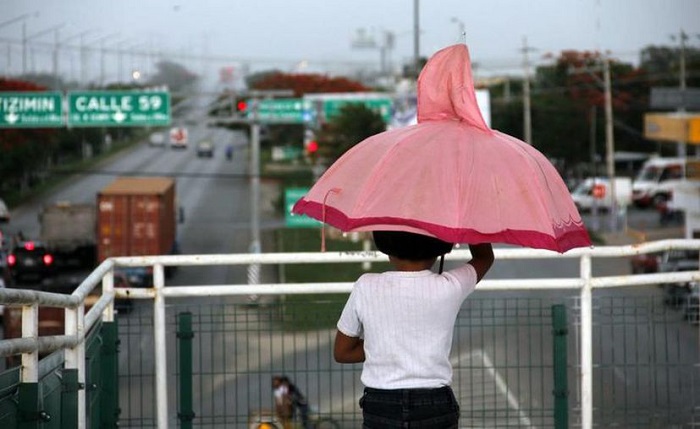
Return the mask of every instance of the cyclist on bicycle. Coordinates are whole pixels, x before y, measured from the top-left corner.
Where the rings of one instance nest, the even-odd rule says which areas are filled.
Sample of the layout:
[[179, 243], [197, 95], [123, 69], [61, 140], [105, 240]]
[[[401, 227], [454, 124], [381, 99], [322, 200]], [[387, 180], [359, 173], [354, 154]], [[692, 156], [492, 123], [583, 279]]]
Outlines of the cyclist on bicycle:
[[305, 397], [298, 387], [291, 382], [287, 376], [275, 375], [272, 380], [272, 384], [275, 400], [277, 414], [285, 423], [286, 428], [286, 422], [295, 417], [298, 410], [303, 429], [310, 429], [309, 420], [309, 406]]

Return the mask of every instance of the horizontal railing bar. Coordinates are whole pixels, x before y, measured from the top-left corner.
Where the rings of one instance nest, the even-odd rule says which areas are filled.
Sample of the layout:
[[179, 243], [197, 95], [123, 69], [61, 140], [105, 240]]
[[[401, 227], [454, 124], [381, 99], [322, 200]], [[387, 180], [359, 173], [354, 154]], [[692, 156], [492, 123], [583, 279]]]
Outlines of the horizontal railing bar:
[[632, 286], [656, 284], [661, 284], [684, 283], [700, 281], [700, 271], [677, 271], [671, 272], [617, 276], [597, 277], [591, 279], [591, 285], [594, 289], [618, 287], [623, 286]]
[[0, 288], [0, 303], [7, 305], [30, 305], [37, 304], [40, 306], [51, 307], [74, 308], [80, 304], [81, 300], [80, 298], [69, 295], [42, 291], [6, 288]]
[[[155, 299], [155, 288], [114, 288], [115, 297], [118, 298], [148, 299]], [[199, 286], [200, 290], [203, 286]], [[209, 285], [204, 287], [210, 287]]]
[[237, 295], [265, 295], [288, 294], [331, 293], [349, 293], [352, 289], [353, 283], [288, 283], [284, 284], [267, 284], [245, 285], [216, 285], [203, 287], [201, 286], [188, 286], [168, 287], [163, 290], [163, 295], [167, 298], [195, 296], [203, 297], [208, 296]]
[[76, 336], [59, 335], [57, 336], [44, 336], [36, 338], [17, 338], [4, 340], [0, 341], [0, 356], [4, 357], [37, 351], [40, 353], [49, 353], [59, 349], [75, 347], [79, 342], [83, 341], [83, 338], [78, 339]]
[[[173, 266], [221, 265], [274, 264], [319, 263], [385, 262], [389, 259], [379, 251], [345, 251], [343, 252], [318, 252], [272, 253], [219, 254], [140, 256], [132, 257], [116, 257], [112, 259], [116, 266], [150, 266], [156, 264]], [[625, 257], [648, 253], [653, 253], [671, 249], [700, 249], [700, 242], [692, 239], [670, 239], [632, 245], [616, 246], [607, 246], [573, 249], [563, 254], [547, 250], [522, 248], [495, 248], [494, 252], [496, 259], [525, 259], [578, 258], [587, 254], [595, 258], [600, 257]], [[456, 249], [446, 255], [445, 260], [467, 260], [472, 257], [467, 247]]]
[[[312, 283], [258, 284], [200, 285], [166, 286], [163, 291], [165, 297], [207, 296], [246, 295], [306, 294], [311, 293], [348, 293], [352, 290], [353, 282], [331, 282], [327, 283]], [[546, 279], [515, 279], [483, 280], [477, 286], [477, 290], [492, 291], [578, 289], [582, 287], [584, 283], [580, 278], [550, 278]], [[613, 276], [593, 278], [591, 282], [593, 288], [604, 288], [618, 286], [629, 286], [665, 283], [681, 283], [695, 281], [700, 281], [700, 271], [685, 271], [681, 272], [631, 275], [625, 276]], [[151, 288], [120, 288], [115, 290], [115, 295], [121, 298], [152, 299], [155, 295], [155, 290]]]

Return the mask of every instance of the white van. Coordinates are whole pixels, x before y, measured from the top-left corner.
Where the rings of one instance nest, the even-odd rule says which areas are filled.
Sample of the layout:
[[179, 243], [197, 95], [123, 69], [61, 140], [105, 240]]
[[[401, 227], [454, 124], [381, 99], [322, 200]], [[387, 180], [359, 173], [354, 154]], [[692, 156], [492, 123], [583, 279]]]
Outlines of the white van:
[[[594, 208], [601, 211], [609, 211], [612, 205], [612, 195], [609, 178], [598, 177], [586, 179], [577, 185], [572, 192], [572, 198], [579, 212], [588, 212], [593, 210]], [[615, 195], [618, 207], [627, 206], [631, 204], [632, 186], [631, 179], [623, 177], [617, 177], [615, 180]]]
[[655, 157], [648, 160], [642, 167], [634, 181], [632, 186], [633, 194], [633, 201], [636, 206], [643, 207], [655, 206], [669, 199], [668, 190], [665, 186], [665, 182], [672, 180], [679, 180], [685, 178], [686, 162], [686, 158], [667, 158]]

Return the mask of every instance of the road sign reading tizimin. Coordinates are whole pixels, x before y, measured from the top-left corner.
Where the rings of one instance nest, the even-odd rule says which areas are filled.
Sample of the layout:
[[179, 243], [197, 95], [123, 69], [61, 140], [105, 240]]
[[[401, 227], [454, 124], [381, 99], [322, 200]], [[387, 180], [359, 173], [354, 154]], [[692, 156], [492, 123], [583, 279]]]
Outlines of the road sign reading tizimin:
[[0, 92], [0, 128], [41, 128], [60, 127], [64, 126], [62, 93], [58, 92], [39, 92]]

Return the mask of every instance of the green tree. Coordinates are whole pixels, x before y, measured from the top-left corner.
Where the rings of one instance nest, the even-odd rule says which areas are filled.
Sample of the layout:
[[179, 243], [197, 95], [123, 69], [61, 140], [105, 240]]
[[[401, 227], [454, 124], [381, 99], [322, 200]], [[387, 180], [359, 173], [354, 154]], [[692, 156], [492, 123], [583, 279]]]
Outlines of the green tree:
[[[563, 51], [551, 65], [537, 67], [531, 86], [531, 103], [533, 144], [546, 155], [559, 161], [558, 165], [571, 166], [590, 162], [592, 150], [601, 157], [605, 156], [604, 110], [605, 102], [601, 54], [593, 52]], [[646, 70], [614, 60], [610, 60], [615, 142], [615, 151], [655, 151], [657, 145], [644, 139], [642, 133], [643, 114], [649, 110], [648, 100], [651, 81]], [[523, 134], [523, 106], [521, 85], [510, 85], [515, 92], [510, 100], [495, 99], [492, 107], [493, 127], [522, 139]], [[595, 146], [591, 147], [591, 132], [593, 132]]]
[[327, 159], [329, 163], [333, 162], [353, 146], [371, 136], [379, 133], [385, 131], [386, 126], [380, 114], [367, 107], [361, 103], [349, 103], [342, 107], [340, 113], [323, 126], [318, 136], [319, 149], [320, 155]]

